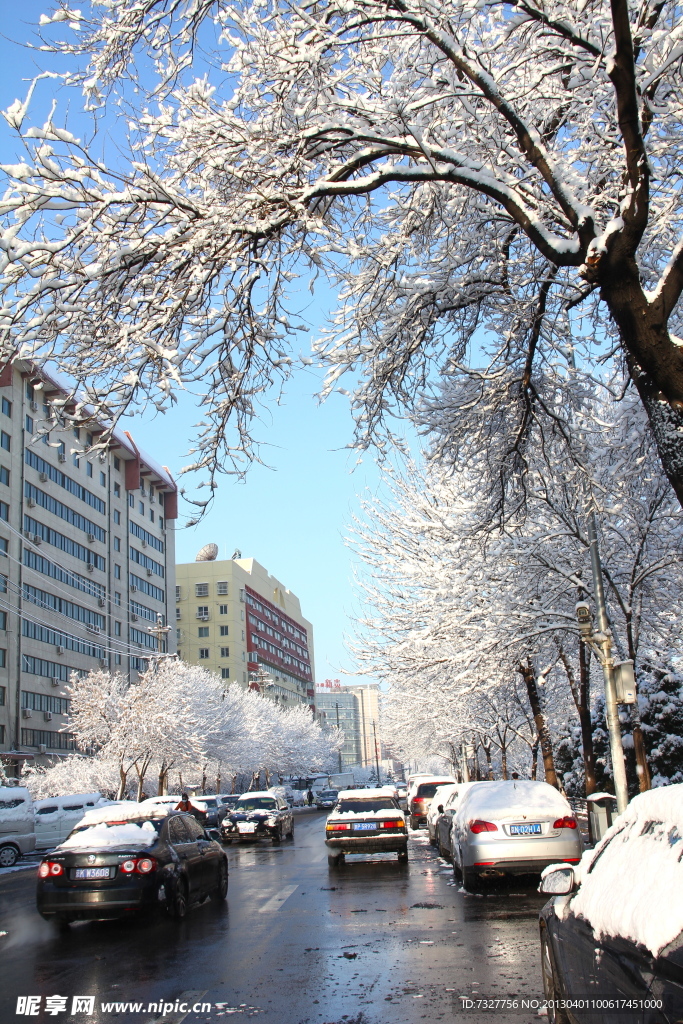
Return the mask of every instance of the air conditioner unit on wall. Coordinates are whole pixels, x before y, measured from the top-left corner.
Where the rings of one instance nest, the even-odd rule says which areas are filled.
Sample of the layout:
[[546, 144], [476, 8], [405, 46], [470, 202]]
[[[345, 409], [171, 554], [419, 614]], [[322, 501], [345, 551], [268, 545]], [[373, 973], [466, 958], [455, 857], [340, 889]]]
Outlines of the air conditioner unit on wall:
[[31, 709], [27, 708], [23, 708], [22, 711], [22, 718], [26, 719], [30, 719], [32, 717], [32, 713]]
[[53, 716], [51, 712], [47, 711], [45, 712], [44, 713], [44, 720], [47, 721], [52, 721]]
[[29, 508], [34, 508], [36, 504], [34, 500], [32, 499], [27, 499], [27, 504]]
[[147, 547], [147, 543], [146, 540], [142, 539], [141, 544], [142, 547], [145, 548]]
[[36, 412], [39, 410], [39, 406], [37, 402], [35, 401], [31, 401], [30, 403], [30, 407], [31, 411]]
[[87, 538], [89, 543], [94, 543], [95, 539], [96, 539], [94, 534], [92, 533], [88, 533]]
[[36, 546], [41, 544], [42, 540], [40, 536], [38, 534], [34, 534], [32, 538], [33, 542]]
[[131, 613], [130, 616], [131, 621], [136, 622], [134, 621], [138, 621], [138, 615], [135, 613]]
[[58, 677], [54, 677], [51, 679], [51, 683], [53, 687], [58, 687], [61, 685], [61, 681]]
[[131, 584], [129, 588], [130, 592], [133, 593], [137, 592], [138, 591], [138, 587], [135, 585]]
[[153, 572], [154, 571], [150, 568], [147, 568], [146, 573], [147, 571], [147, 576], [151, 576]]
[[108, 664], [107, 659], [105, 658], [100, 658], [99, 660], [99, 664], [101, 668], [106, 668]]
[[45, 754], [47, 749], [46, 744], [39, 744], [38, 746], [38, 750], [39, 754]]
[[58, 453], [58, 460], [60, 463], [64, 463], [67, 461], [67, 457], [65, 453]]
[[93, 563], [87, 563], [87, 568], [88, 572], [93, 572], [95, 567]]
[[57, 645], [56, 648], [56, 653], [61, 656], [64, 652], [64, 647], [61, 645]]
[[39, 474], [39, 478], [41, 482], [47, 482], [48, 478], [48, 474], [45, 472], [40, 472]]
[[98, 600], [98, 606], [100, 607], [104, 607], [106, 606], [106, 602], [105, 598], [100, 597]]

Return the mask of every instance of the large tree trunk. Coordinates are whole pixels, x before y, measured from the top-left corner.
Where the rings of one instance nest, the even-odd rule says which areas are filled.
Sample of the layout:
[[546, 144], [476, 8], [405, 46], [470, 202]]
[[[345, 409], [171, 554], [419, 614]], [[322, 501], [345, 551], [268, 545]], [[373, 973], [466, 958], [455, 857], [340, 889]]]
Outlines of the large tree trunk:
[[127, 781], [127, 772], [124, 770], [122, 765], [119, 765], [119, 771], [120, 781], [118, 790], [116, 798], [118, 800], [123, 800], [125, 796]]
[[559, 790], [559, 784], [555, 768], [552, 745], [552, 741], [545, 717], [543, 712], [535, 675], [531, 661], [527, 659], [527, 663], [519, 663], [518, 669], [524, 680], [531, 709], [534, 719], [543, 759], [546, 782]]
[[585, 795], [589, 796], [596, 791], [595, 762], [592, 725], [590, 711], [590, 661], [584, 640], [579, 639], [579, 700], [577, 704], [577, 710], [580, 722], [585, 780]]

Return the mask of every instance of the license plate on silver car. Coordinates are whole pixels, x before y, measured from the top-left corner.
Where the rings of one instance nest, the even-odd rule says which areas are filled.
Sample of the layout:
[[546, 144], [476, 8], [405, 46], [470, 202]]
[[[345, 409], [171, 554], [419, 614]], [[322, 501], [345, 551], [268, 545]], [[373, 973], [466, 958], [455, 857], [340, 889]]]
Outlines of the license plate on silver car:
[[74, 879], [85, 879], [110, 878], [110, 869], [107, 867], [101, 867], [99, 868], [76, 868], [74, 874]]
[[360, 823], [356, 823], [354, 826], [355, 830], [375, 830], [376, 826], [374, 823], [368, 822], [364, 822]]
[[531, 823], [527, 824], [512, 825], [510, 827], [510, 835], [534, 835], [541, 834], [542, 828], [540, 823]]

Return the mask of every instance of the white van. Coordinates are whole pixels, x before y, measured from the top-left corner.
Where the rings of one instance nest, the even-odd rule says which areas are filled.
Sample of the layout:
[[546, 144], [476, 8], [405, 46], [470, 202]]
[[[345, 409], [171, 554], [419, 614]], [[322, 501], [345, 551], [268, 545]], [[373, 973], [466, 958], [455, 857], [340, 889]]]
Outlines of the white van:
[[35, 817], [36, 848], [41, 850], [52, 848], [64, 841], [72, 830], [88, 811], [100, 805], [103, 800], [101, 792], [82, 794], [74, 794], [35, 801], [34, 805]]
[[28, 789], [21, 787], [0, 787], [0, 868], [13, 866], [21, 855], [32, 852], [36, 847], [36, 838], [34, 824], [33, 802]]

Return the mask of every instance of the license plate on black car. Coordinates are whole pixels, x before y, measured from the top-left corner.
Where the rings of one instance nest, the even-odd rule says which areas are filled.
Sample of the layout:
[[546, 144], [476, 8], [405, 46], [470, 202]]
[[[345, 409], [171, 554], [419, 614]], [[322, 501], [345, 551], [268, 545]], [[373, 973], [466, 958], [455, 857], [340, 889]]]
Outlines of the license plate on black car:
[[101, 867], [99, 868], [76, 868], [73, 877], [76, 879], [93, 879], [110, 878], [110, 869], [107, 867]]
[[376, 826], [375, 823], [367, 822], [363, 822], [357, 823], [353, 827], [357, 830], [375, 830]]
[[540, 823], [531, 823], [527, 824], [510, 825], [510, 835], [534, 835], [541, 834], [542, 830]]

